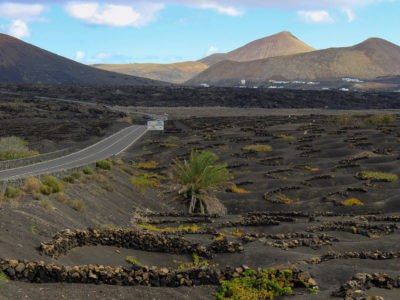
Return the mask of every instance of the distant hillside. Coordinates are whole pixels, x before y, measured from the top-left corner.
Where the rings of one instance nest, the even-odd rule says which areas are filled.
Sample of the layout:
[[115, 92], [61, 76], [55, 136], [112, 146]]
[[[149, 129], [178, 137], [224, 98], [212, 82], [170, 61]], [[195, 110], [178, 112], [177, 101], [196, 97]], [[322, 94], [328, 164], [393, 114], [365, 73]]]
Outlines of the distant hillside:
[[223, 60], [241, 61], [248, 61], [268, 58], [273, 57], [314, 51], [315, 49], [309, 46], [294, 36], [290, 32], [284, 31], [277, 34], [253, 41], [239, 48], [225, 54], [219, 53], [208, 56], [198, 61], [209, 66], [211, 66]]
[[197, 62], [180, 62], [182, 63], [164, 64], [143, 63], [123, 64], [106, 64], [92, 65], [95, 67], [101, 69], [120, 73], [130, 75], [144, 77], [146, 78], [174, 83], [182, 83], [192, 78], [203, 71], [209, 67], [203, 63]]
[[400, 47], [394, 44], [384, 40], [376, 38], [371, 38], [361, 43], [351, 47], [339, 48], [333, 48], [305, 53], [286, 56], [274, 57], [266, 59], [246, 62], [223, 61], [214, 65], [186, 83], [191, 84], [195, 84], [206, 83], [216, 85], [227, 85], [225, 86], [237, 85], [240, 80], [244, 79], [257, 84], [264, 83], [273, 78], [284, 78], [288, 80], [304, 79], [305, 80], [322, 80], [345, 77], [354, 77], [362, 79], [373, 79], [381, 76], [396, 75], [400, 75]]
[[313, 51], [314, 49], [301, 41], [288, 32], [282, 32], [271, 36], [254, 41], [246, 45], [228, 53], [217, 53], [206, 57], [196, 62], [185, 62], [170, 64], [110, 64], [94, 65], [94, 67], [105, 70], [131, 75], [145, 77], [151, 79], [164, 81], [178, 84], [183, 83], [194, 77], [205, 70], [210, 66], [224, 60], [246, 61], [283, 55]]
[[118, 74], [101, 70], [87, 66], [57, 55], [34, 46], [12, 37], [4, 34], [0, 34], [0, 82], [7, 83], [20, 83], [65, 84], [88, 85], [163, 85], [167, 83], [158, 82], [148, 79]]

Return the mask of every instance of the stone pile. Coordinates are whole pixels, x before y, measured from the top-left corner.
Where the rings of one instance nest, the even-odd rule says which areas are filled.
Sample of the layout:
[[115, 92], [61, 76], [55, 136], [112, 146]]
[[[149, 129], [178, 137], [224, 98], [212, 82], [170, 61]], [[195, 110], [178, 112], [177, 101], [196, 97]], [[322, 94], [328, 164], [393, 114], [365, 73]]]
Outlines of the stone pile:
[[377, 260], [400, 259], [400, 252], [388, 251], [380, 251], [378, 250], [373, 252], [368, 251], [354, 252], [346, 252], [340, 253], [331, 251], [326, 254], [321, 256], [315, 257], [299, 262], [301, 264], [319, 264], [330, 260], [339, 259], [366, 259]]
[[355, 234], [358, 234], [369, 237], [379, 234], [386, 235], [395, 232], [399, 228], [397, 224], [393, 223], [385, 224], [380, 224], [360, 223], [352, 221], [339, 221], [335, 222], [327, 222], [319, 226], [311, 226], [307, 228], [308, 232], [335, 231], [340, 231], [347, 232]]
[[358, 273], [353, 276], [351, 280], [343, 284], [338, 290], [333, 292], [331, 296], [341, 297], [347, 300], [380, 299], [384, 298], [375, 296], [375, 298], [367, 297], [366, 296], [365, 290], [369, 289], [373, 287], [382, 288], [387, 289], [400, 288], [400, 275], [396, 278], [392, 277], [387, 274], [383, 273], [374, 273], [370, 274], [366, 273]]

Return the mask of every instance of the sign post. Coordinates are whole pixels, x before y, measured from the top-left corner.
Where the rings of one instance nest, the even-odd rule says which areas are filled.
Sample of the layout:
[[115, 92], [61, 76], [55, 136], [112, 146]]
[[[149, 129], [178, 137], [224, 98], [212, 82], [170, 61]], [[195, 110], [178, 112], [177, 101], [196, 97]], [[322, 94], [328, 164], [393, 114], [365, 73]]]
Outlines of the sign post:
[[148, 121], [147, 124], [147, 129], [151, 131], [163, 131], [164, 129], [164, 121]]

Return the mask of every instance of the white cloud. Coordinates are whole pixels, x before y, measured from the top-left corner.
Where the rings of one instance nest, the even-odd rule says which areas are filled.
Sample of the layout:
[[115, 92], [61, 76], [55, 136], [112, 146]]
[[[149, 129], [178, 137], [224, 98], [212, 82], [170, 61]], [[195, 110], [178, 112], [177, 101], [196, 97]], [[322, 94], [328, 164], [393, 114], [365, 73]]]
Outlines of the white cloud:
[[231, 16], [239, 16], [243, 15], [243, 12], [231, 6], [225, 6], [221, 5], [216, 2], [206, 2], [199, 4], [198, 7], [204, 9], [211, 9], [217, 11], [218, 13], [225, 14]]
[[[100, 1], [94, 0], [18, 0], [18, 4], [10, 0], [0, 0], [0, 17], [6, 15], [12, 19], [21, 19], [27, 21], [22, 17], [31, 16], [38, 16], [45, 8], [42, 4], [48, 3], [56, 3], [64, 5], [67, 11], [70, 15], [83, 21], [89, 24], [93, 24], [111, 26], [132, 26], [139, 27], [144, 26], [157, 19], [157, 13], [163, 9], [166, 5], [182, 5], [202, 9], [210, 9], [222, 14], [233, 16], [241, 16], [246, 8], [272, 8], [304, 11], [309, 12], [313, 11], [326, 12], [331, 9], [338, 9], [343, 11], [347, 16], [349, 22], [353, 21], [355, 17], [354, 10], [374, 3], [387, 2], [397, 2], [400, 0], [282, 0], [278, 1], [274, 0], [104, 0]], [[332, 19], [329, 15], [324, 18]], [[41, 4], [31, 4], [34, 3], [43, 3]], [[313, 19], [313, 15], [309, 18]]]
[[210, 46], [210, 47], [207, 52], [207, 55], [210, 55], [215, 53], [218, 52], [219, 49], [214, 46]]
[[26, 23], [20, 20], [15, 20], [10, 24], [1, 26], [2, 29], [8, 34], [13, 36], [17, 38], [22, 38], [30, 36], [30, 31]]
[[343, 8], [342, 11], [346, 14], [348, 21], [349, 22], [350, 22], [354, 21], [355, 17], [355, 15], [352, 9], [348, 8]]
[[28, 26], [28, 22], [37, 21], [43, 21], [41, 14], [47, 10], [47, 7], [41, 4], [29, 4], [8, 2], [4, 2], [0, 1], [0, 18], [5, 19], [11, 20], [11, 24], [1, 26], [1, 29], [5, 31], [8, 34], [18, 38], [30, 37], [30, 31]]
[[8, 2], [0, 4], [0, 18], [10, 19], [27, 20], [31, 20], [36, 18], [40, 16], [46, 9], [45, 5], [37, 4], [25, 4], [17, 3]]
[[298, 15], [302, 21], [309, 23], [328, 23], [333, 22], [333, 18], [330, 16], [329, 12], [324, 10], [318, 11], [308, 11], [302, 10], [297, 12]]
[[88, 24], [112, 26], [119, 27], [128, 26], [141, 27], [156, 19], [156, 14], [165, 7], [161, 4], [143, 3], [138, 3], [135, 5], [125, 5], [101, 4], [94, 2], [70, 2], [65, 5], [65, 9], [70, 16], [79, 19]]
[[90, 64], [97, 64], [106, 62], [104, 61], [113, 57], [113, 54], [101, 52], [101, 53], [96, 54], [95, 56], [88, 59], [87, 58], [87, 63]]
[[77, 51], [75, 56], [75, 60], [81, 61], [85, 56], [85, 52], [81, 51]]

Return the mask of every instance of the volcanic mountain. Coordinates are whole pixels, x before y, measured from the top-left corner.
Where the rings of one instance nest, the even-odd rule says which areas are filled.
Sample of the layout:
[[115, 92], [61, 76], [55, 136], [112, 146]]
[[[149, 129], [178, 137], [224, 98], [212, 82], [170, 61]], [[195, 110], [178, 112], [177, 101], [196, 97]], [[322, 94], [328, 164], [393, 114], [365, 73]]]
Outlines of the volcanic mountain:
[[264, 59], [271, 57], [295, 54], [314, 51], [315, 49], [306, 44], [287, 31], [283, 31], [274, 35], [259, 39], [249, 43], [239, 48], [225, 54], [221, 53], [217, 53], [206, 57], [198, 61], [209, 66], [211, 66], [223, 60], [240, 61], [238, 62], [255, 60]]
[[201, 62], [192, 62], [188, 61], [179, 63], [167, 64], [142, 63], [122, 64], [103, 64], [93, 65], [93, 67], [109, 71], [111, 71], [129, 75], [137, 76], [174, 83], [182, 83], [192, 78], [203, 71], [209, 67]]
[[248, 82], [259, 84], [264, 83], [273, 78], [283, 78], [287, 80], [294, 80], [298, 79], [309, 80], [326, 80], [347, 77], [353, 77], [363, 79], [373, 79], [381, 76], [396, 75], [400, 75], [400, 47], [383, 39], [375, 38], [371, 38], [361, 43], [351, 47], [333, 48], [306, 53], [267, 58], [269, 59], [255, 60], [246, 62], [226, 61], [219, 62], [203, 72], [191, 80], [186, 83], [191, 84], [197, 84], [204, 83], [227, 86], [237, 85], [240, 80], [244, 79]]
[[196, 62], [186, 62], [170, 64], [130, 64], [114, 65], [110, 64], [104, 65], [94, 65], [94, 67], [110, 71], [131, 75], [140, 76], [152, 79], [176, 83], [183, 83], [197, 75], [212, 65], [223, 60], [247, 61], [277, 56], [308, 52], [315, 50], [301, 41], [288, 32], [285, 31], [280, 33], [254, 41], [246, 45], [228, 53], [217, 53], [206, 57]]
[[4, 34], [0, 34], [0, 82], [6, 83], [57, 84], [96, 85], [160, 85], [166, 83], [158, 82], [144, 78], [129, 76], [97, 69], [88, 66], [60, 56], [47, 51], [12, 37]]

